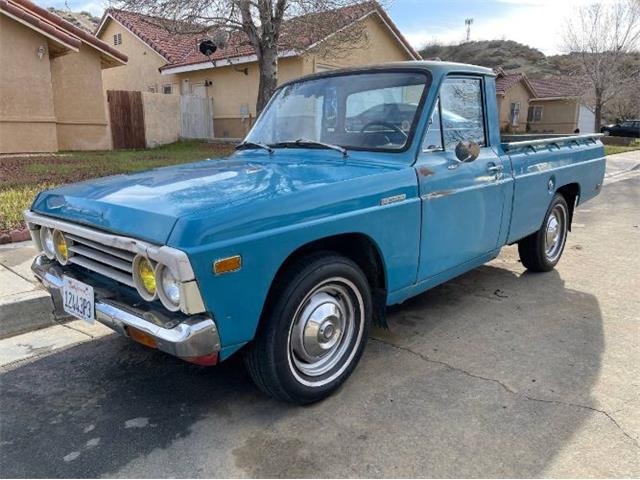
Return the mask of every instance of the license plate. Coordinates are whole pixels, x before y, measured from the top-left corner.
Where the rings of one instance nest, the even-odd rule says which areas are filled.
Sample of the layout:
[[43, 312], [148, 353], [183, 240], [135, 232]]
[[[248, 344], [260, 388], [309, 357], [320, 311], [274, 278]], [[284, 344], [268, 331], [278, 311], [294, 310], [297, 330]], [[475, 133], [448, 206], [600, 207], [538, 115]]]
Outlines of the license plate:
[[77, 280], [65, 276], [63, 279], [63, 308], [65, 312], [81, 319], [90, 324], [95, 323], [94, 306], [94, 291], [93, 287]]

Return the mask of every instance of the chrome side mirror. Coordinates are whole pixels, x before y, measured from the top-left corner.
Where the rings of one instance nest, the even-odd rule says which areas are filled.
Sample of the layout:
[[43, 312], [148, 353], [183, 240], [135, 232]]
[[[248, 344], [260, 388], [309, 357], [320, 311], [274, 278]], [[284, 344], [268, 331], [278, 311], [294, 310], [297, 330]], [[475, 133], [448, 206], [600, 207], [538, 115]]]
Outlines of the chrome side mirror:
[[480, 153], [480, 146], [476, 142], [470, 141], [461, 141], [456, 145], [455, 152], [456, 158], [462, 163], [466, 163], [471, 162], [477, 159]]

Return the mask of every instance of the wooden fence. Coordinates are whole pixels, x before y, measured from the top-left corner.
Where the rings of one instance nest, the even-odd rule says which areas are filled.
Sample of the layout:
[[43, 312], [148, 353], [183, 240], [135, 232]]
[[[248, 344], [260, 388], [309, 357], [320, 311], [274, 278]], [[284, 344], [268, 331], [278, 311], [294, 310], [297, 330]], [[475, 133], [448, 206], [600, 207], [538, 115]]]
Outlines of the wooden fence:
[[114, 149], [133, 148], [146, 148], [144, 113], [141, 91], [119, 91], [111, 90], [107, 92], [113, 147]]
[[174, 141], [179, 138], [198, 139], [214, 139], [213, 110], [212, 98], [191, 95], [173, 96], [151, 93], [143, 93], [139, 91], [124, 91], [108, 90], [107, 97], [112, 137], [114, 149], [126, 149], [151, 147]]

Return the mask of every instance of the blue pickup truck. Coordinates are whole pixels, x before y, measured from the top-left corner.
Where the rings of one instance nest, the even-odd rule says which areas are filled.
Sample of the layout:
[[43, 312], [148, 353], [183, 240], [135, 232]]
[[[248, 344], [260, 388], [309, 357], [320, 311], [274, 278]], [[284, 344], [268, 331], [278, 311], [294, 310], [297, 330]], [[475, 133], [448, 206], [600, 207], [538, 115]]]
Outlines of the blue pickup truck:
[[552, 270], [562, 255], [575, 208], [600, 193], [605, 169], [605, 158], [599, 134], [522, 140], [509, 143], [501, 142], [493, 71], [477, 66], [439, 62], [408, 62], [314, 74], [280, 86], [244, 141], [230, 157], [83, 182], [41, 192], [24, 216], [40, 253], [32, 265], [36, 275], [51, 292], [57, 311], [93, 322], [97, 321], [140, 343], [197, 364], [213, 365], [240, 351], [257, 386], [274, 397], [301, 405], [317, 401], [334, 392], [354, 370], [363, 352], [372, 323], [385, 324], [385, 309], [496, 258], [502, 246], [517, 243], [522, 264], [534, 273]]

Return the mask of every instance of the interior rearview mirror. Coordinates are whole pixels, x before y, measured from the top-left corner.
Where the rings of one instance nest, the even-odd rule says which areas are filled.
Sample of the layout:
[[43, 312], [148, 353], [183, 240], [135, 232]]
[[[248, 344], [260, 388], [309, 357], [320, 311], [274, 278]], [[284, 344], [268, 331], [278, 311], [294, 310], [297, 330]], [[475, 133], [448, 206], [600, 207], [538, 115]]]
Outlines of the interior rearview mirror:
[[460, 141], [456, 146], [455, 150], [455, 154], [457, 158], [460, 162], [466, 163], [474, 161], [478, 157], [480, 153], [480, 146], [476, 142], [470, 141]]

